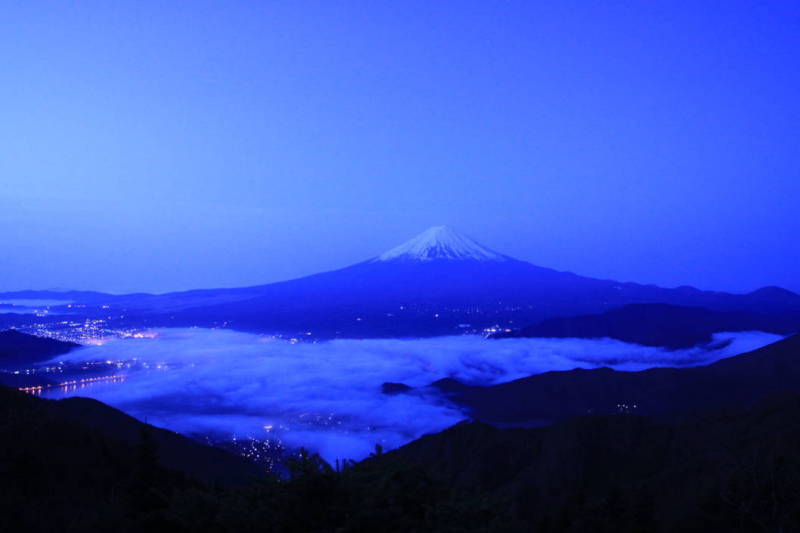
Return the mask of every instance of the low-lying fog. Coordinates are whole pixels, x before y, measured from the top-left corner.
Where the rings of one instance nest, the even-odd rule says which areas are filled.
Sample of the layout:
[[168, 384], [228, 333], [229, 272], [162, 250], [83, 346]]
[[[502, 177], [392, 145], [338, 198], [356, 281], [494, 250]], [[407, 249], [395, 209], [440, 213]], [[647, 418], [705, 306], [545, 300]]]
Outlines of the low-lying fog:
[[442, 401], [432, 390], [413, 395], [387, 396], [380, 391], [383, 382], [400, 382], [419, 388], [448, 376], [473, 384], [499, 383], [550, 370], [610, 366], [617, 369], [636, 370], [656, 366], [690, 366], [704, 364], [780, 340], [779, 336], [759, 332], [716, 334], [715, 341], [731, 340], [730, 344], [713, 350], [697, 349], [670, 351], [609, 340], [559, 339], [518, 339], [488, 340], [473, 335], [413, 340], [344, 340], [297, 344], [229, 330], [191, 329], [161, 329], [155, 339], [112, 340], [103, 345], [81, 348], [58, 360], [133, 360], [149, 363], [150, 369], [130, 370], [125, 383], [98, 385], [80, 390], [80, 395], [93, 397], [156, 425], [182, 432], [279, 439], [288, 446], [302, 446], [318, 451], [327, 459], [366, 457], [379, 442], [385, 448], [397, 447], [426, 433], [441, 430], [466, 418], [462, 412]]

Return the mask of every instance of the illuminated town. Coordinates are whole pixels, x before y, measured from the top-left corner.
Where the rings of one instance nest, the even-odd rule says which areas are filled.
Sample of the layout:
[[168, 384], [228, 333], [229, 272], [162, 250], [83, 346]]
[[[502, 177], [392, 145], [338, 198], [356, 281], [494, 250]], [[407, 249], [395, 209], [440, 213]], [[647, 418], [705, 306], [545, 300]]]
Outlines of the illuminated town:
[[101, 345], [109, 339], [142, 338], [155, 338], [155, 333], [150, 333], [138, 328], [113, 328], [106, 319], [86, 318], [81, 320], [69, 319], [57, 321], [42, 321], [13, 327], [21, 332], [42, 337], [52, 338], [61, 341], [87, 345]]

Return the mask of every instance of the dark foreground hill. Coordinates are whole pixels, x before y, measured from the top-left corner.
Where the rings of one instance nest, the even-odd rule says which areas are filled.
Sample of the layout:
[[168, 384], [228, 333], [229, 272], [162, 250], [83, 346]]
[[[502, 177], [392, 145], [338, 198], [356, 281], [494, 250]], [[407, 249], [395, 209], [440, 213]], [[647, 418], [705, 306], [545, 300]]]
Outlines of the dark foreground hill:
[[[204, 446], [174, 433], [143, 424], [100, 402], [79, 398], [55, 401], [42, 399], [0, 386], [0, 531], [55, 532], [187, 532], [278, 531], [287, 532], [330, 531], [483, 531], [492, 517], [485, 508], [470, 509], [477, 500], [463, 501], [422, 471], [381, 467], [357, 470], [348, 464], [345, 473], [338, 473], [318, 457], [304, 453], [286, 461], [291, 480], [267, 476], [248, 461], [224, 451]], [[442, 528], [428, 528], [439, 523]]]
[[722, 360], [707, 366], [690, 368], [656, 368], [638, 372], [625, 372], [604, 368], [589, 370], [554, 371], [488, 387], [467, 385], [450, 378], [437, 381], [434, 386], [448, 394], [453, 401], [470, 409], [473, 417], [480, 420], [516, 424], [539, 424], [577, 415], [627, 412], [652, 415], [718, 408], [746, 408], [775, 392], [800, 392], [800, 335], [796, 335], [757, 350]]
[[124, 462], [134, 448], [142, 443], [143, 433], [159, 451], [159, 465], [205, 481], [229, 484], [244, 484], [260, 473], [251, 463], [222, 450], [204, 445], [170, 431], [151, 426], [96, 400], [85, 398], [69, 398], [61, 400], [40, 399], [6, 387], [0, 387], [0, 438], [5, 453], [31, 454], [40, 449], [47, 458], [40, 468], [49, 463], [56, 472], [70, 467], [71, 463], [110, 459], [107, 454], [112, 448], [120, 452], [114, 460]]
[[800, 457], [796, 447], [800, 437], [800, 397], [776, 398], [749, 411], [692, 417], [677, 424], [659, 424], [645, 417], [626, 415], [580, 417], [548, 427], [529, 429], [499, 429], [480, 423], [464, 423], [437, 434], [426, 436], [373, 462], [386, 469], [388, 465], [416, 466], [452, 488], [468, 488], [485, 494], [488, 502], [513, 530], [543, 532], [709, 532], [800, 531]]
[[0, 331], [0, 370], [11, 370], [32, 365], [39, 362], [47, 360], [80, 347], [79, 344], [25, 334], [14, 330]]
[[626, 342], [649, 346], [660, 346], [674, 349], [691, 347], [700, 344], [712, 342], [713, 332], [762, 331], [786, 335], [800, 332], [800, 313], [780, 315], [745, 312], [723, 312], [700, 308], [662, 304], [631, 304], [600, 314], [547, 319], [537, 324], [516, 331], [495, 334], [494, 338], [534, 337], [539, 338], [612, 338]]
[[[677, 423], [659, 423], [645, 417], [624, 415], [578, 417], [546, 428], [501, 430], [481, 423], [463, 423], [436, 435], [429, 435], [397, 450], [334, 470], [314, 455], [302, 454], [289, 460], [290, 479], [268, 478], [240, 488], [214, 486], [166, 467], [159, 460], [164, 445], [151, 430], [129, 445], [48, 406], [53, 403], [0, 388], [0, 531], [239, 532], [499, 532], [630, 533], [800, 531], [800, 457], [795, 448], [800, 439], [800, 397], [784, 397], [745, 411], [693, 417]], [[199, 472], [220, 458], [190, 456]]]

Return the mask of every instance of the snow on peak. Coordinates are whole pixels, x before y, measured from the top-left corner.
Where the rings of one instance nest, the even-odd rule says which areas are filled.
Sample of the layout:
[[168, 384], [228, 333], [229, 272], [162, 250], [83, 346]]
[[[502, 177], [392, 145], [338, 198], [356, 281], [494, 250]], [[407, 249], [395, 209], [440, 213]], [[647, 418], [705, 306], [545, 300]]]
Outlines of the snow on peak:
[[510, 258], [491, 250], [446, 226], [436, 226], [428, 229], [412, 239], [388, 251], [377, 257], [372, 261], [406, 261], [427, 262], [439, 260], [505, 261]]

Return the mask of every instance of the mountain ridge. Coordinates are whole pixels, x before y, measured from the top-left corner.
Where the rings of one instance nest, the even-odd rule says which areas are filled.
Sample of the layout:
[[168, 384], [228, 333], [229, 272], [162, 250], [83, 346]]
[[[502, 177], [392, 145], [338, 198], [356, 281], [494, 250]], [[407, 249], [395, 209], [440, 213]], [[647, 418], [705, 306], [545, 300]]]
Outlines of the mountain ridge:
[[800, 332], [800, 313], [783, 315], [771, 315], [759, 313], [714, 311], [697, 307], [662, 304], [628, 304], [601, 314], [597, 314], [552, 318], [514, 331], [495, 333], [491, 338], [611, 338], [640, 345], [665, 347], [672, 349], [686, 348], [711, 342], [713, 334], [720, 332], [761, 331], [785, 335]]
[[[800, 296], [784, 290], [762, 290], [743, 295], [683, 287], [675, 289], [587, 277], [543, 267], [496, 252], [446, 227], [436, 226], [379, 256], [343, 268], [265, 285], [226, 289], [201, 289], [155, 295], [110, 295], [106, 302], [93, 297], [80, 312], [88, 316], [125, 316], [117, 321], [121, 326], [152, 327], [188, 326], [227, 327], [252, 332], [303, 334], [308, 331], [319, 337], [414, 337], [483, 332], [490, 329], [515, 329], [549, 318], [599, 313], [631, 303], [657, 303], [701, 307], [717, 311], [742, 311], [775, 314], [800, 312]], [[51, 308], [51, 314], [74, 312], [74, 308]]]
[[506, 424], [544, 424], [572, 416], [623, 413], [655, 415], [727, 408], [747, 408], [773, 393], [800, 393], [800, 333], [758, 349], [717, 361], [708, 365], [688, 368], [655, 368], [634, 372], [602, 368], [547, 372], [491, 386], [468, 385], [449, 377], [431, 384], [447, 395], [456, 404], [469, 409], [476, 420]]

